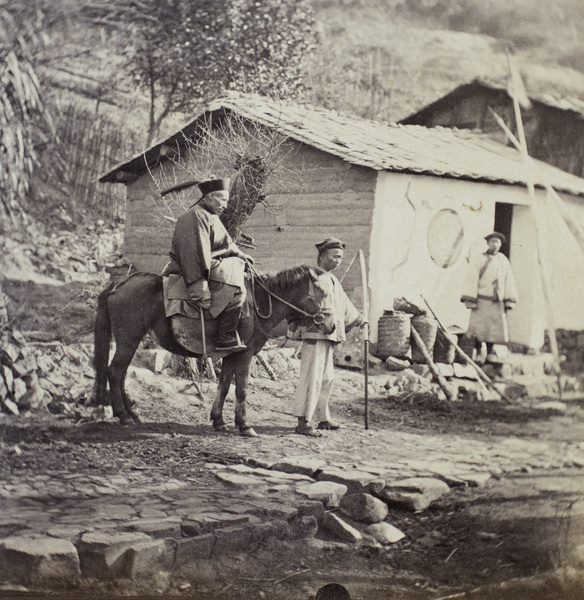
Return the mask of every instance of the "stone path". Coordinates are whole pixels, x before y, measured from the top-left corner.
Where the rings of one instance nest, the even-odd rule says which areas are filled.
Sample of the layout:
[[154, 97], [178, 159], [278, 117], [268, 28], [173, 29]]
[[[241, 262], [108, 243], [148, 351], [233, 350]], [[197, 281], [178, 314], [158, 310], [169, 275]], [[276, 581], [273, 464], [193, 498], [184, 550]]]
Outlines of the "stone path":
[[247, 464], [226, 465], [208, 462], [201, 474], [181, 480], [166, 476], [162, 470], [131, 470], [106, 477], [55, 470], [35, 475], [24, 481], [21, 476], [5, 475], [0, 491], [0, 581], [34, 586], [74, 580], [79, 577], [109, 580], [120, 577], [139, 578], [155, 572], [177, 570], [195, 560], [246, 549], [268, 537], [295, 539], [314, 536], [319, 527], [326, 527], [341, 540], [355, 539], [366, 526], [351, 522], [358, 533], [334, 530], [329, 516], [346, 494], [368, 493], [407, 478], [429, 478], [446, 482], [450, 488], [484, 485], [491, 477], [535, 469], [558, 469], [566, 466], [584, 468], [584, 444], [504, 438], [486, 441], [448, 435], [415, 434], [393, 431], [366, 431], [354, 425], [316, 439], [294, 436], [295, 456], [289, 456], [290, 435], [271, 436], [269, 443], [232, 436], [232, 452], [248, 458]]

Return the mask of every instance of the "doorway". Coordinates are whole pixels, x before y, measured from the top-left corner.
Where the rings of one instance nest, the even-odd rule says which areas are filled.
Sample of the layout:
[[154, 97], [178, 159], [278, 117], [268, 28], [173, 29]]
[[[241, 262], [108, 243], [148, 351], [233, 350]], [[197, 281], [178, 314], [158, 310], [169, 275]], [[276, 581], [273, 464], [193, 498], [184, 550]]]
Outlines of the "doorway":
[[511, 234], [513, 211], [514, 206], [512, 204], [500, 203], [495, 203], [494, 230], [505, 235], [507, 242], [501, 249], [500, 252], [510, 259], [511, 238]]

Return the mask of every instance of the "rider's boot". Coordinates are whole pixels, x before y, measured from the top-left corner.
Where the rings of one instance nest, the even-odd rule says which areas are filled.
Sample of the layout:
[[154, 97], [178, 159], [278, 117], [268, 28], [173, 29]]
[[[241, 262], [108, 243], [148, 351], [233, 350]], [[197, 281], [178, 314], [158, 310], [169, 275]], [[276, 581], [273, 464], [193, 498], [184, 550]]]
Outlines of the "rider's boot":
[[218, 326], [215, 349], [219, 351], [226, 351], [232, 353], [247, 350], [247, 348], [241, 341], [237, 331], [237, 327], [241, 313], [241, 307], [237, 307], [222, 312], [218, 317]]

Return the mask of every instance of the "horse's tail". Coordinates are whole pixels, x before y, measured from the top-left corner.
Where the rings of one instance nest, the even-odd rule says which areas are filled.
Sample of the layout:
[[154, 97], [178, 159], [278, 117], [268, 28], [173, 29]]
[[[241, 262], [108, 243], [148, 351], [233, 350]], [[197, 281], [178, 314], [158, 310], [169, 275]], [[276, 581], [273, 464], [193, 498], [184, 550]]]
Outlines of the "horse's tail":
[[107, 301], [114, 286], [113, 282], [98, 297], [96, 318], [94, 328], [94, 352], [93, 365], [96, 372], [96, 378], [94, 390], [95, 403], [98, 405], [109, 405], [109, 401], [107, 397], [107, 370], [109, 359], [110, 344], [112, 335], [111, 330], [111, 322], [107, 305]]

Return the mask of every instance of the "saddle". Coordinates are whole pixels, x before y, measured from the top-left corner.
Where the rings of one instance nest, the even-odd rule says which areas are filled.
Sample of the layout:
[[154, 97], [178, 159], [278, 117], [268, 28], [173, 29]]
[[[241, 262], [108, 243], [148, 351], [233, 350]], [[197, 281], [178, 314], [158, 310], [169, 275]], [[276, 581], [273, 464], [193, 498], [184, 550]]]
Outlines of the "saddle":
[[[170, 318], [172, 331], [177, 343], [186, 350], [194, 354], [203, 355], [206, 348], [206, 355], [212, 358], [221, 358], [227, 355], [231, 352], [214, 350], [217, 331], [217, 321], [208, 310], [203, 310], [203, 318], [205, 326], [205, 349], [203, 345], [201, 311], [190, 304], [190, 298], [182, 276], [178, 275], [163, 276], [163, 289], [164, 303], [166, 316]], [[238, 328], [240, 334], [247, 321], [251, 318], [253, 309], [251, 303], [249, 289], [247, 289], [246, 301], [243, 306]]]

